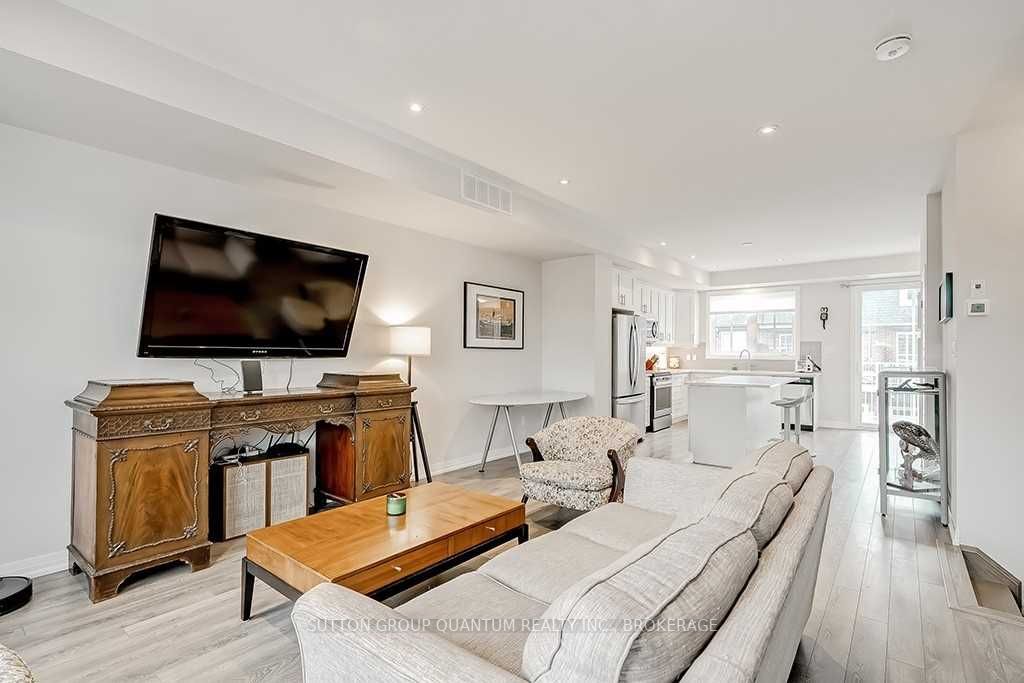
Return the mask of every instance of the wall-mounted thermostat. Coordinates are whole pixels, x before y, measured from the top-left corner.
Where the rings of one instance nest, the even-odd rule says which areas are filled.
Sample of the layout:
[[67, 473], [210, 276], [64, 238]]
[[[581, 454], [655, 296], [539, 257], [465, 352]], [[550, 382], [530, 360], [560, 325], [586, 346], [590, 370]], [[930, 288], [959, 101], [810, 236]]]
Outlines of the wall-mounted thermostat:
[[967, 316], [983, 316], [988, 315], [989, 309], [989, 301], [981, 299], [969, 299], [967, 302]]
[[969, 295], [973, 297], [983, 297], [986, 293], [986, 285], [985, 280], [977, 279], [970, 281], [970, 290]]

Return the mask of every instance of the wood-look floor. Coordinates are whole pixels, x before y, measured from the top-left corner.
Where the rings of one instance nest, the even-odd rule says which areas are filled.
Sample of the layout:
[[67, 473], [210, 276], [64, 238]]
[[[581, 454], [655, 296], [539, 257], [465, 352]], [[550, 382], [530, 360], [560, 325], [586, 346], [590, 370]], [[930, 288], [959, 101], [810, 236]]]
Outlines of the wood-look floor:
[[[877, 438], [870, 432], [823, 430], [806, 437], [819, 462], [836, 470], [835, 487], [813, 608], [793, 670], [792, 680], [829, 681], [1024, 681], [1024, 630], [962, 615], [947, 608], [935, 543], [936, 538], [949, 539], [934, 504], [896, 499], [895, 514], [884, 520], [877, 515]], [[301, 680], [296, 641], [289, 619], [290, 603], [257, 580], [251, 621], [239, 622], [239, 562], [244, 544], [238, 541], [215, 545], [213, 567], [194, 574], [182, 565], [158, 570], [132, 582], [115, 598], [94, 606], [88, 601], [82, 578], [62, 573], [37, 579], [34, 600], [23, 609], [0, 618], [0, 641], [22, 654], [41, 681], [102, 680]], [[484, 475], [471, 468], [439, 476], [440, 480], [510, 497], [521, 495], [513, 459], [490, 462]], [[643, 455], [688, 461], [686, 423], [649, 436], [639, 448]], [[559, 527], [576, 514], [533, 502], [528, 505], [528, 519], [533, 537]], [[394, 605], [486, 560], [483, 556], [387, 602]]]

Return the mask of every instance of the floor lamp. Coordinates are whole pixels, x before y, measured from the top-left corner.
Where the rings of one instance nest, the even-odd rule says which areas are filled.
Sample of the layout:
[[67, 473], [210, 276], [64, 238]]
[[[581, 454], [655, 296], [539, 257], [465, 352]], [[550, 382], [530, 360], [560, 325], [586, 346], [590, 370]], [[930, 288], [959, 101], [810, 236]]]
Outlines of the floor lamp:
[[[390, 353], [394, 355], [403, 355], [407, 357], [407, 381], [412, 386], [412, 356], [429, 356], [431, 351], [431, 328], [423, 326], [391, 326], [390, 331]], [[418, 412], [418, 401], [413, 400], [411, 405], [412, 427], [410, 434], [413, 464], [415, 479], [419, 482], [419, 470], [418, 455], [422, 458], [424, 473], [428, 482], [432, 482], [428, 459]]]

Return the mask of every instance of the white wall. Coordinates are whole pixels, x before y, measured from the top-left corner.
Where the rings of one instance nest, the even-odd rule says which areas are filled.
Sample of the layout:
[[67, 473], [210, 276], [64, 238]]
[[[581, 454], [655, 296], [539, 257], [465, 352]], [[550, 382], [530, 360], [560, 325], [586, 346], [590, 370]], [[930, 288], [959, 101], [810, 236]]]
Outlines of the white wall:
[[[851, 426], [852, 320], [851, 290], [837, 282], [826, 282], [793, 286], [799, 290], [800, 324], [799, 342], [822, 341], [822, 351], [820, 383], [816, 390], [816, 397], [819, 423], [825, 427], [842, 428]], [[684, 367], [712, 369], [727, 369], [735, 365], [735, 360], [705, 359], [707, 332], [707, 317], [702, 313], [698, 321], [701, 344], [696, 348], [697, 360], [683, 363]], [[760, 370], [793, 371], [794, 361], [753, 360], [753, 368]], [[818, 310], [823, 306], [828, 306], [830, 315], [826, 329], [822, 329]], [[707, 293], [700, 293], [700, 311], [707, 311]]]
[[609, 415], [611, 408], [611, 343], [610, 262], [602, 256], [587, 255], [543, 262], [543, 304], [542, 311], [544, 335], [542, 360], [544, 389], [550, 390], [580, 391], [587, 394], [588, 398], [571, 406], [572, 414]]
[[[69, 536], [70, 412], [62, 403], [77, 394], [91, 378], [161, 376], [194, 379], [202, 391], [215, 388], [206, 374], [186, 361], [135, 358], [153, 212], [162, 212], [365, 252], [370, 258], [349, 359], [297, 362], [294, 386], [313, 385], [324, 370], [404, 369], [404, 360], [384, 357], [383, 325], [403, 323], [430, 325], [433, 332], [433, 355], [415, 359], [414, 375], [427, 444], [435, 472], [478, 460], [490, 418], [486, 410], [469, 406], [465, 400], [473, 394], [536, 388], [541, 384], [541, 264], [322, 208], [304, 205], [227, 183], [0, 125], [0, 220], [3, 241], [0, 253], [0, 288], [3, 292], [3, 377], [7, 387], [0, 399], [0, 412], [6, 419], [0, 465], [0, 574], [60, 568]], [[525, 351], [466, 350], [462, 348], [463, 280], [504, 285], [526, 291]], [[519, 435], [533, 432], [542, 417], [540, 410], [517, 412]], [[284, 385], [287, 361], [268, 361], [266, 385]], [[507, 435], [497, 433], [494, 458], [511, 452]]]
[[863, 279], [867, 278], [880, 279], [918, 275], [920, 271], [920, 256], [917, 252], [874, 257], [779, 265], [761, 268], [715, 272], [711, 274], [711, 287], [730, 287], [741, 286], [748, 287]]
[[922, 319], [923, 365], [927, 368], [942, 368], [942, 328], [938, 321], [940, 313], [940, 303], [938, 299], [938, 289], [944, 275], [942, 260], [942, 193], [932, 193], [926, 197], [926, 223], [922, 232], [921, 250], [922, 300]]
[[[950, 411], [955, 422], [952, 447], [954, 457], [956, 533], [960, 543], [979, 547], [1017, 576], [1024, 577], [1024, 548], [1019, 527], [1024, 511], [1021, 483], [1024, 479], [1024, 460], [1021, 456], [1021, 387], [1024, 383], [1024, 368], [1019, 360], [1024, 336], [1024, 286], [1021, 279], [1021, 256], [1024, 245], [1024, 125], [965, 133], [957, 139], [954, 167], [944, 187], [942, 225], [943, 269], [954, 272], [955, 318], [943, 328], [943, 353], [953, 390]], [[985, 279], [991, 314], [985, 317], [965, 316], [968, 285], [972, 279]]]

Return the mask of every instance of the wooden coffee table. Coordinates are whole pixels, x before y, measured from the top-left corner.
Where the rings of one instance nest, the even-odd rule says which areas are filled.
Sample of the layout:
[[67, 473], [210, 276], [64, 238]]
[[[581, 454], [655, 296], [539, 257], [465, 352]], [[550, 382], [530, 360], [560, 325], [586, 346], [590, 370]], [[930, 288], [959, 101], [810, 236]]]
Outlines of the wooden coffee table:
[[245, 556], [242, 560], [241, 619], [250, 618], [254, 581], [257, 577], [293, 601], [319, 583], [332, 582], [381, 600], [515, 538], [521, 543], [528, 539], [524, 503], [437, 482], [407, 489], [407, 514], [393, 518], [386, 514], [386, 497], [377, 497], [248, 533]]

